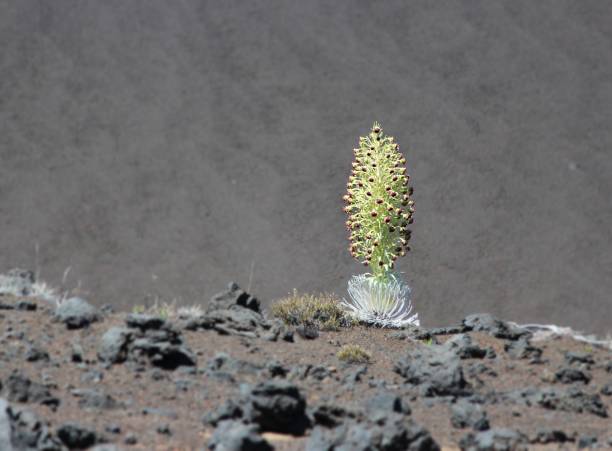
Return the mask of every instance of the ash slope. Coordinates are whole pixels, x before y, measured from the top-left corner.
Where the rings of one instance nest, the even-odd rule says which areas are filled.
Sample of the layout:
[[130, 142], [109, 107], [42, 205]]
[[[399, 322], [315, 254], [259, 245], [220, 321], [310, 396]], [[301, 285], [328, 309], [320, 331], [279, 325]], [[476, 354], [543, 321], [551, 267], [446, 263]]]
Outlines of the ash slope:
[[351, 150], [376, 119], [401, 144], [415, 189], [414, 251], [404, 262], [423, 324], [444, 325], [477, 310], [517, 321], [560, 324], [591, 332], [608, 333], [612, 286], [612, 162], [611, 157], [612, 75], [612, 7], [605, 1], [426, 2], [393, 0], [382, 4], [350, 1], [262, 2], [223, 1], [221, 5], [195, 1], [72, 2], [23, 0], [0, 3], [0, 78], [0, 267], [35, 266], [34, 247], [40, 245], [39, 268], [54, 286], [71, 266], [69, 285], [81, 284], [102, 302], [129, 309], [147, 294], [191, 302], [208, 299], [231, 273], [267, 300], [282, 296], [292, 289], [345, 292], [347, 278], [360, 271], [348, 256], [340, 200], [350, 168]]

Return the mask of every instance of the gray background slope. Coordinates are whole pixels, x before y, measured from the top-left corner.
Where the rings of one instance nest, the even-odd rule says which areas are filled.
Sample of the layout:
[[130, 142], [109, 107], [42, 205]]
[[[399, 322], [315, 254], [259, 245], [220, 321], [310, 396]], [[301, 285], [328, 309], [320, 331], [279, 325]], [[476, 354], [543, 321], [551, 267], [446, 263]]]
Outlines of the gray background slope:
[[347, 278], [363, 269], [348, 256], [341, 200], [355, 144], [376, 119], [401, 144], [415, 188], [416, 210], [412, 251], [401, 263], [413, 288], [415, 304], [426, 326], [454, 323], [467, 314], [483, 310], [517, 321], [555, 323], [602, 333], [610, 332], [609, 314], [612, 309], [612, 3], [605, 1], [432, 2], [428, 1], [347, 2], [299, 1], [4, 1], [0, 1], [0, 268], [39, 266], [44, 279], [58, 285], [67, 266], [72, 268], [66, 286], [82, 285], [94, 301], [129, 308], [148, 295], [190, 303], [207, 299], [233, 279], [268, 302], [293, 290], [345, 292]]

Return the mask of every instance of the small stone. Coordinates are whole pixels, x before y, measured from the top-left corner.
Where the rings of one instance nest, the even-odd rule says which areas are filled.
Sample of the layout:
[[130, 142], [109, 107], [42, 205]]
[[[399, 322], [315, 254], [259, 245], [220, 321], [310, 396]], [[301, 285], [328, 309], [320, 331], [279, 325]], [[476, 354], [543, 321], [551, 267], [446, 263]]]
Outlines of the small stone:
[[555, 373], [555, 377], [557, 381], [563, 383], [568, 384], [572, 383], [579, 382], [586, 384], [590, 383], [591, 377], [589, 374], [578, 369], [572, 368], [562, 368]]
[[218, 425], [208, 443], [208, 449], [220, 451], [272, 451], [273, 447], [264, 439], [258, 433], [256, 425], [249, 425], [233, 421], [223, 421]]
[[612, 383], [608, 383], [601, 388], [600, 393], [603, 395], [608, 396], [612, 396]]
[[85, 449], [91, 447], [98, 442], [98, 438], [96, 432], [82, 426], [76, 423], [65, 423], [59, 427], [57, 431], [57, 435], [64, 445], [71, 449]]
[[129, 445], [134, 445], [138, 443], [138, 437], [133, 433], [127, 433], [124, 439], [124, 444]]
[[314, 325], [307, 324], [305, 325], [301, 325], [296, 328], [296, 331], [298, 335], [302, 338], [310, 340], [312, 339], [316, 339], [319, 335], [319, 331], [318, 330]]
[[586, 448], [590, 448], [597, 444], [598, 440], [596, 436], [588, 435], [582, 435], [578, 438], [577, 443], [577, 448], [580, 449]]

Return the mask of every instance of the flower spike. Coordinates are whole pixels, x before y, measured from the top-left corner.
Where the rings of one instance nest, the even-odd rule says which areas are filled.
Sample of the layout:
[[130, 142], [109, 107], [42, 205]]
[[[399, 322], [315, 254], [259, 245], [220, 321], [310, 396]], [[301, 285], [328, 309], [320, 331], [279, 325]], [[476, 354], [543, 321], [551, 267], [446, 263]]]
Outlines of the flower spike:
[[413, 222], [414, 202], [411, 197], [413, 190], [407, 185], [409, 178], [405, 166], [406, 160], [399, 151], [399, 146], [392, 137], [385, 135], [379, 123], [375, 122], [369, 134], [359, 139], [359, 149], [354, 149], [355, 159], [351, 166], [362, 170], [353, 171], [348, 186], [348, 194], [343, 197], [346, 204], [345, 211], [349, 216], [350, 224], [358, 223], [360, 227], [351, 227], [350, 242], [351, 255], [357, 260], [370, 267], [371, 273], [351, 277], [348, 288], [351, 302], [344, 300], [344, 304], [360, 321], [384, 327], [401, 327], [419, 324], [418, 314], [411, 315], [410, 289], [393, 270], [397, 259], [411, 249], [406, 245], [412, 234], [406, 227]]

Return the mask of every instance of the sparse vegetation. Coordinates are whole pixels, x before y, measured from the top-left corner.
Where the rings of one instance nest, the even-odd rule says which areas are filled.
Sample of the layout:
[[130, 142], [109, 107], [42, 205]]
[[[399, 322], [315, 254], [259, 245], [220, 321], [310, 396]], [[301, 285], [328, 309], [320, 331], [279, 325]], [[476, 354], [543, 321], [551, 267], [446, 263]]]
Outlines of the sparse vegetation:
[[352, 364], [359, 363], [370, 363], [372, 359], [371, 354], [364, 349], [358, 345], [345, 345], [339, 350], [337, 354], [337, 358], [342, 361]]
[[200, 305], [182, 306], [177, 305], [176, 299], [169, 303], [167, 302], [161, 302], [157, 298], [152, 306], [148, 306], [148, 307], [142, 304], [135, 305], [132, 309], [133, 313], [157, 315], [165, 319], [169, 319], [181, 317], [196, 317], [204, 314], [204, 310]]
[[319, 330], [338, 330], [343, 327], [350, 327], [355, 324], [355, 320], [346, 311], [342, 306], [339, 300], [334, 294], [324, 293], [318, 295], [308, 294], [300, 294], [294, 289], [293, 294], [279, 300], [271, 305], [270, 311], [273, 316], [282, 320], [287, 324], [295, 326], [309, 324], [316, 326]]

